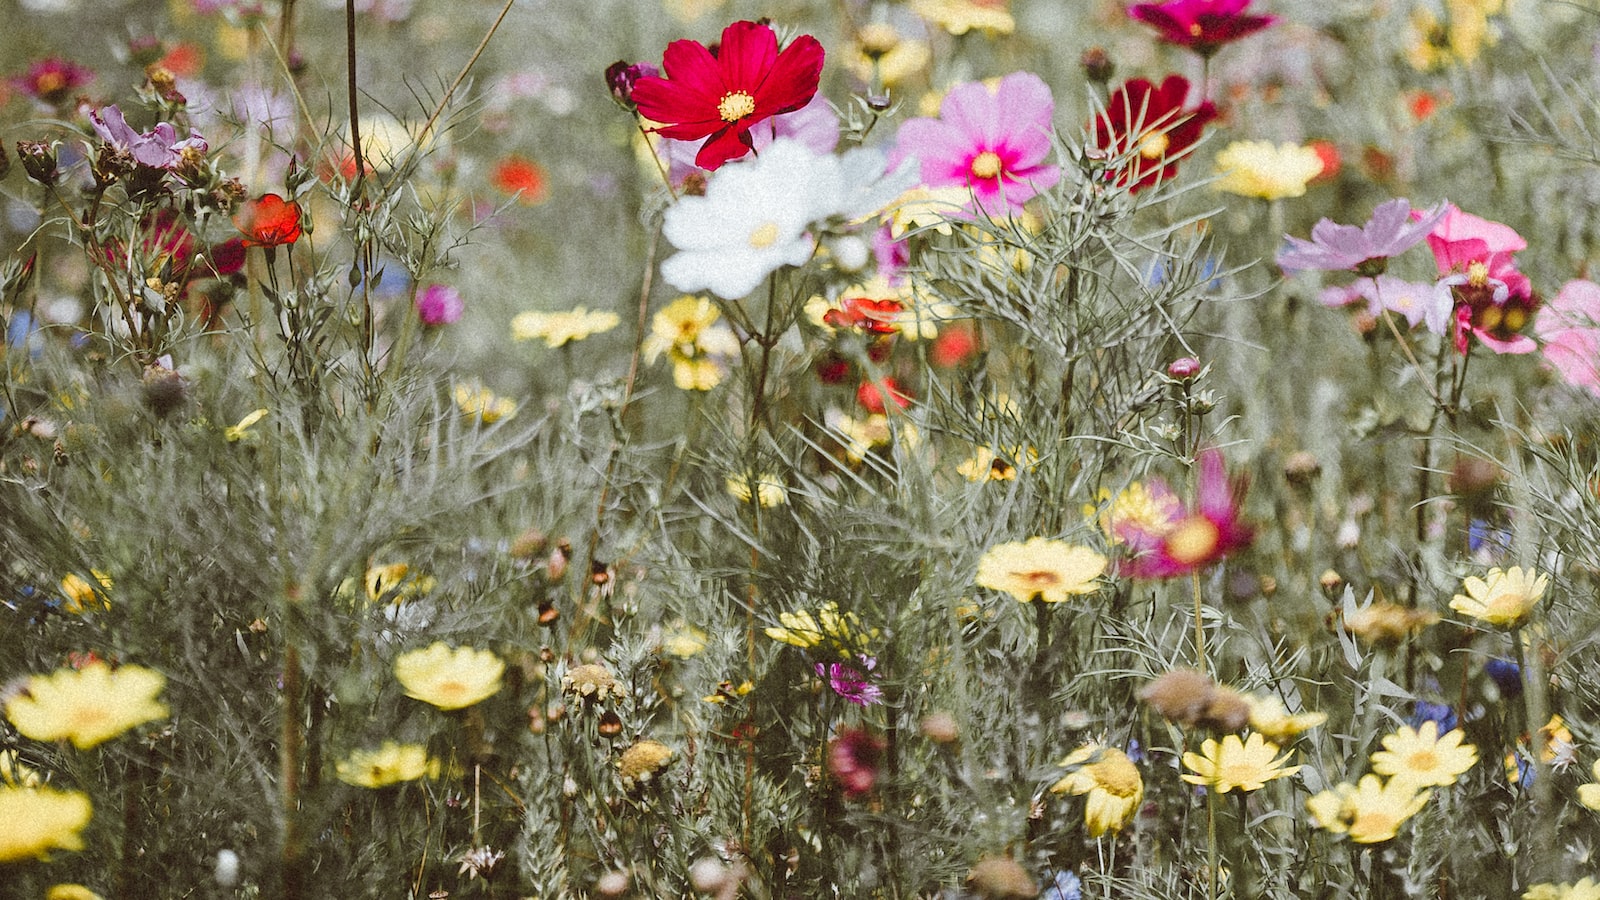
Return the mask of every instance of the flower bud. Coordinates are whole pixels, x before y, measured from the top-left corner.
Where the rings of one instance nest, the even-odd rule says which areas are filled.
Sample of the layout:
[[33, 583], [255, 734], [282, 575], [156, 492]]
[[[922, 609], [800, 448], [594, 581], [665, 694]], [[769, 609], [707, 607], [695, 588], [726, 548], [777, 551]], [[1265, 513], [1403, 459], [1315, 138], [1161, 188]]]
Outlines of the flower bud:
[[1083, 52], [1080, 62], [1086, 76], [1091, 82], [1104, 85], [1108, 82], [1114, 73], [1115, 67], [1106, 50], [1099, 46], [1092, 46]]
[[45, 186], [53, 185], [58, 177], [56, 146], [39, 141], [19, 141], [16, 146], [17, 154], [24, 170], [29, 178]]
[[659, 73], [655, 66], [645, 63], [629, 63], [625, 61], [619, 61], [609, 65], [605, 71], [605, 80], [614, 101], [622, 108], [630, 112], [636, 112], [636, 106], [631, 98], [635, 86], [639, 79], [646, 77], [657, 77]]
[[1196, 377], [1200, 374], [1202, 366], [1198, 360], [1192, 357], [1182, 357], [1170, 363], [1167, 369], [1167, 373], [1171, 378], [1182, 381], [1187, 381]]

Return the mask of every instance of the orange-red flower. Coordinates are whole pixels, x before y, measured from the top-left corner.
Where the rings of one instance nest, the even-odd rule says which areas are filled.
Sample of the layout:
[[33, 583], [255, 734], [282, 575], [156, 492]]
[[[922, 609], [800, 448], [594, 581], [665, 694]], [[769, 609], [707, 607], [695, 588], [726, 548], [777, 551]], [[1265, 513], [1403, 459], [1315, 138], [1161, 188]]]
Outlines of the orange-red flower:
[[519, 155], [513, 154], [496, 163], [490, 175], [491, 184], [498, 190], [509, 195], [516, 195], [521, 203], [533, 206], [546, 198], [546, 174], [544, 169], [536, 163]]
[[673, 41], [662, 56], [666, 77], [641, 77], [634, 85], [631, 98], [641, 116], [663, 124], [652, 130], [670, 139], [689, 141], [707, 139], [695, 158], [695, 164], [710, 171], [751, 151], [750, 127], [775, 115], [803, 108], [816, 95], [825, 53], [817, 39], [803, 34], [779, 52], [776, 34], [769, 26], [748, 21], [733, 22], [723, 32], [717, 53], [692, 40]]
[[276, 194], [268, 193], [258, 199], [246, 202], [233, 217], [234, 224], [244, 236], [245, 246], [274, 247], [295, 242], [301, 235], [301, 210], [297, 202], [285, 200]]

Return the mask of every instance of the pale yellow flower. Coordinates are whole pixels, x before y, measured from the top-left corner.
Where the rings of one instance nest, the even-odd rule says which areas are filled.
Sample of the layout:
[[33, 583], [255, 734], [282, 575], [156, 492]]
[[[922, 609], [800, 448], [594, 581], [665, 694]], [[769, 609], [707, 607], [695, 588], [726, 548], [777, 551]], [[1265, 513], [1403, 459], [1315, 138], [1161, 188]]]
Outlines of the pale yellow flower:
[[485, 425], [513, 417], [517, 411], [517, 404], [512, 399], [500, 397], [485, 387], [473, 387], [466, 385], [456, 385], [454, 392], [455, 402], [463, 414], [470, 418], [475, 418]]
[[1309, 798], [1305, 804], [1316, 826], [1337, 834], [1348, 834], [1353, 842], [1366, 844], [1383, 842], [1395, 838], [1401, 825], [1424, 807], [1429, 797], [1428, 791], [1419, 789], [1415, 783], [1391, 779], [1386, 783], [1373, 774], [1367, 774], [1354, 786], [1344, 782]]
[[1009, 0], [911, 0], [910, 9], [929, 22], [942, 28], [953, 35], [962, 35], [974, 29], [990, 35], [1009, 35], [1015, 30], [1015, 21], [1009, 10]]
[[1305, 194], [1307, 183], [1322, 173], [1323, 165], [1320, 155], [1312, 148], [1291, 143], [1274, 144], [1263, 141], [1237, 141], [1230, 144], [1219, 153], [1216, 159], [1217, 170], [1222, 177], [1214, 184], [1217, 190], [1269, 200], [1301, 196]]
[[1279, 696], [1265, 696], [1245, 695], [1244, 700], [1249, 707], [1250, 727], [1276, 742], [1289, 740], [1310, 729], [1321, 725], [1329, 719], [1326, 713], [1318, 712], [1290, 714]]
[[1600, 900], [1600, 884], [1588, 876], [1575, 883], [1544, 883], [1532, 885], [1522, 896], [1523, 900]]
[[611, 700], [623, 700], [626, 696], [626, 691], [610, 670], [603, 665], [592, 663], [578, 665], [571, 668], [562, 676], [561, 682], [562, 692], [584, 702], [601, 703]]
[[927, 68], [932, 59], [931, 49], [926, 42], [909, 38], [899, 33], [892, 25], [885, 23], [871, 23], [861, 29], [846, 62], [851, 72], [864, 82], [872, 83], [875, 62], [879, 81], [884, 87], [892, 87], [919, 74]]
[[44, 780], [38, 771], [21, 762], [17, 752], [13, 750], [0, 751], [0, 785], [31, 788], [41, 786]]
[[365, 573], [364, 584], [368, 600], [374, 603], [385, 601], [398, 605], [429, 593], [436, 587], [436, 580], [431, 576], [413, 571], [408, 563], [398, 562], [369, 568]]
[[673, 366], [674, 383], [679, 389], [706, 391], [715, 387], [726, 377], [727, 369], [724, 359], [738, 353], [740, 348], [737, 338], [730, 329], [719, 323], [720, 313], [708, 297], [684, 295], [671, 302], [653, 317], [650, 333], [644, 339], [642, 349], [647, 362], [653, 363], [664, 352]]
[[0, 787], [0, 823], [6, 823], [0, 830], [0, 863], [34, 859], [47, 859], [50, 851], [57, 849], [75, 851], [84, 849], [80, 832], [87, 826], [92, 816], [92, 805], [87, 795], [76, 791], [61, 791], [47, 787], [30, 788]]
[[98, 587], [75, 573], [69, 573], [63, 577], [60, 586], [63, 597], [63, 610], [70, 613], [80, 614], [87, 609], [109, 609], [110, 604], [105, 593], [113, 586], [113, 580], [110, 575], [98, 569], [92, 569], [91, 574], [98, 583]]
[[1536, 569], [1516, 567], [1504, 570], [1497, 567], [1490, 569], [1483, 579], [1471, 575], [1463, 581], [1464, 594], [1455, 594], [1450, 605], [1453, 610], [1493, 626], [1512, 627], [1523, 623], [1543, 596], [1548, 583], [1548, 575], [1539, 574]]
[[864, 628], [859, 618], [854, 612], [846, 611], [841, 612], [837, 603], [829, 601], [814, 613], [804, 610], [780, 613], [778, 617], [781, 627], [769, 627], [764, 630], [769, 638], [797, 647], [810, 648], [825, 644], [847, 660], [869, 653], [870, 643], [880, 635], [877, 629]]
[[686, 659], [695, 656], [707, 646], [708, 636], [705, 631], [680, 620], [672, 625], [662, 637], [661, 648], [665, 652], [682, 659]]
[[440, 761], [429, 757], [424, 746], [416, 744], [400, 744], [392, 740], [384, 742], [377, 750], [357, 750], [346, 759], [336, 763], [336, 774], [339, 780], [359, 787], [380, 788], [425, 777], [437, 778], [441, 768]]
[[1579, 800], [1582, 805], [1594, 811], [1600, 812], [1600, 758], [1593, 765], [1590, 771], [1595, 781], [1579, 785], [1578, 790]]
[[989, 447], [980, 445], [974, 449], [974, 454], [957, 465], [957, 472], [972, 482], [1005, 481], [1015, 480], [1016, 474], [1016, 463], [1025, 461], [1025, 468], [1031, 471], [1037, 462], [1038, 454], [1034, 448], [1010, 447], [998, 453]]
[[436, 642], [427, 648], [400, 654], [394, 661], [394, 673], [407, 695], [445, 710], [459, 709], [482, 701], [499, 691], [505, 663], [492, 652], [465, 647], [453, 649], [443, 642]]
[[45, 900], [104, 900], [101, 896], [82, 884], [68, 883], [62, 883], [50, 887], [45, 894]]
[[105, 662], [94, 662], [79, 669], [61, 669], [49, 675], [37, 675], [29, 678], [24, 689], [6, 702], [6, 716], [22, 735], [41, 741], [69, 740], [80, 749], [88, 749], [146, 722], [165, 718], [170, 714], [167, 706], [155, 699], [165, 685], [165, 678], [160, 672], [134, 665], [126, 665], [113, 670]]
[[1221, 794], [1237, 789], [1247, 792], [1259, 789], [1268, 781], [1293, 775], [1303, 767], [1298, 765], [1285, 767], [1289, 754], [1277, 757], [1280, 749], [1277, 744], [1265, 740], [1261, 734], [1251, 732], [1243, 742], [1238, 735], [1228, 734], [1220, 743], [1214, 739], [1205, 739], [1201, 753], [1188, 752], [1183, 754], [1182, 762], [1193, 774], [1181, 775], [1183, 781], [1212, 788]]
[[884, 210], [889, 216], [891, 236], [898, 240], [909, 230], [927, 227], [943, 235], [953, 234], [953, 220], [959, 220], [971, 195], [970, 189], [959, 187], [914, 187], [903, 193]]
[[762, 473], [752, 476], [737, 474], [728, 476], [725, 483], [728, 493], [743, 505], [749, 503], [754, 495], [760, 507], [768, 508], [782, 505], [788, 502], [788, 493], [779, 476], [769, 473]]
[[980, 586], [1008, 593], [1020, 601], [1028, 602], [1037, 597], [1049, 603], [1066, 601], [1070, 596], [1094, 593], [1102, 585], [1098, 580], [1108, 565], [1107, 557], [1091, 549], [1041, 537], [1033, 537], [1024, 542], [1009, 542], [991, 547], [980, 560], [974, 581]]
[[1058, 766], [1074, 769], [1051, 787], [1052, 792], [1086, 795], [1085, 824], [1091, 837], [1099, 837], [1107, 831], [1118, 831], [1133, 818], [1143, 798], [1143, 781], [1138, 769], [1122, 750], [1091, 744], [1079, 748], [1061, 761]]
[[246, 441], [257, 436], [250, 428], [269, 414], [269, 409], [259, 408], [245, 415], [235, 425], [226, 427], [224, 431], [224, 438], [231, 443]]
[[1406, 57], [1411, 66], [1423, 72], [1457, 63], [1471, 63], [1479, 57], [1484, 49], [1497, 44], [1497, 37], [1489, 25], [1488, 17], [1502, 11], [1503, 0], [1445, 0], [1446, 20], [1442, 22], [1425, 4], [1415, 5], [1411, 14]]
[[1376, 601], [1342, 616], [1343, 629], [1369, 644], [1384, 646], [1392, 646], [1430, 626], [1440, 621], [1439, 615], [1431, 610], [1422, 610], [1384, 601]]
[[1417, 730], [1403, 725], [1395, 732], [1384, 737], [1381, 742], [1384, 749], [1373, 754], [1371, 759], [1374, 772], [1391, 777], [1391, 781], [1404, 781], [1418, 788], [1433, 786], [1449, 787], [1478, 760], [1474, 745], [1461, 743], [1465, 734], [1459, 728], [1439, 736], [1437, 721], [1425, 721]]
[[614, 329], [621, 322], [618, 314], [606, 311], [591, 311], [581, 306], [569, 311], [555, 312], [527, 311], [517, 314], [511, 322], [513, 340], [541, 340], [551, 349]]
[[1123, 543], [1118, 531], [1124, 528], [1133, 528], [1140, 532], [1155, 535], [1165, 533], [1182, 514], [1182, 506], [1177, 496], [1169, 492], [1153, 493], [1140, 482], [1133, 482], [1113, 496], [1108, 487], [1100, 490], [1097, 504], [1085, 504], [1082, 510], [1085, 517], [1097, 524], [1104, 535], [1114, 543]]

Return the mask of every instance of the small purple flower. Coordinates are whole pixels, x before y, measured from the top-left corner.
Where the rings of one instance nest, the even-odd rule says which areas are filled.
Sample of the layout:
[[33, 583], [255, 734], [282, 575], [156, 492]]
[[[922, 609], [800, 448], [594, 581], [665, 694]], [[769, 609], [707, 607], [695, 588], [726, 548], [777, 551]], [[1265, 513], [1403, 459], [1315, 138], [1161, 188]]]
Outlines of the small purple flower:
[[190, 138], [179, 141], [173, 124], [163, 122], [147, 133], [136, 132], [126, 122], [123, 114], [115, 104], [89, 113], [91, 124], [101, 138], [119, 149], [127, 151], [137, 163], [152, 168], [172, 171], [180, 165], [185, 150], [194, 149], [203, 154], [209, 149], [206, 140], [192, 128]]
[[[817, 663], [814, 668], [818, 675], [827, 679], [830, 687], [837, 695], [847, 701], [863, 707], [882, 702], [882, 689], [870, 680], [870, 676], [840, 663], [825, 664]], [[874, 658], [867, 656], [860, 656], [863, 667], [869, 674], [875, 666], [876, 662]]]
[[1414, 218], [1408, 199], [1398, 198], [1379, 205], [1365, 226], [1342, 225], [1325, 218], [1312, 228], [1311, 241], [1287, 236], [1289, 247], [1278, 254], [1277, 265], [1287, 272], [1308, 270], [1351, 271], [1369, 277], [1383, 273], [1388, 259], [1422, 242], [1449, 210], [1448, 203], [1442, 203]]
[[445, 285], [431, 284], [417, 295], [416, 304], [418, 315], [423, 324], [430, 327], [451, 324], [459, 320], [464, 308], [464, 303], [458, 292], [453, 288]]

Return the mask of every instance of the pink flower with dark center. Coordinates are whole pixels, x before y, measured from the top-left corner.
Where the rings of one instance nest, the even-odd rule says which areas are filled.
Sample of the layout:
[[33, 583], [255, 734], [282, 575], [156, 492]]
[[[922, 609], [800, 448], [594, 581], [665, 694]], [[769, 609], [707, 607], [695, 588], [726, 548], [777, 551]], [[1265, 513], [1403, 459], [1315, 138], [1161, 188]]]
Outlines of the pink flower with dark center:
[[963, 187], [972, 190], [977, 206], [992, 213], [1019, 212], [1027, 200], [1058, 183], [1060, 168], [1047, 162], [1052, 150], [1054, 102], [1050, 90], [1040, 77], [1026, 71], [1006, 75], [993, 89], [978, 81], [953, 86], [942, 101], [939, 119], [917, 118], [906, 121], [899, 129], [889, 168], [894, 170], [906, 157], [918, 159], [923, 184], [929, 187]]
[[1452, 208], [1443, 203], [1414, 215], [1408, 200], [1401, 198], [1379, 204], [1365, 226], [1340, 225], [1325, 217], [1313, 227], [1310, 241], [1286, 236], [1289, 246], [1278, 254], [1277, 263], [1284, 271], [1322, 270], [1355, 272], [1368, 278], [1385, 272], [1387, 260], [1422, 242]]
[[1546, 360], [1567, 383], [1600, 396], [1600, 284], [1585, 280], [1574, 280], [1566, 283], [1541, 311], [1535, 324], [1535, 333], [1543, 344], [1543, 353]]
[[1521, 332], [1541, 303], [1527, 277], [1515, 268], [1514, 253], [1526, 248], [1526, 241], [1511, 227], [1467, 214], [1452, 205], [1426, 238], [1435, 256], [1441, 278], [1440, 284], [1451, 288], [1454, 298], [1454, 343], [1459, 353], [1467, 354], [1473, 338], [1495, 353], [1516, 354], [1534, 352], [1538, 344]]
[[1253, 15], [1246, 13], [1252, 0], [1166, 0], [1166, 2], [1136, 4], [1128, 9], [1129, 17], [1155, 27], [1159, 32], [1159, 39], [1167, 43], [1188, 48], [1205, 58], [1214, 54], [1221, 46], [1266, 28], [1277, 20], [1271, 15]]
[[1244, 485], [1228, 480], [1220, 451], [1212, 448], [1200, 452], [1195, 462], [1197, 469], [1195, 505], [1187, 510], [1176, 502], [1170, 489], [1158, 480], [1147, 487], [1155, 508], [1170, 510], [1165, 521], [1152, 522], [1129, 519], [1114, 524], [1116, 534], [1130, 551], [1119, 567], [1123, 575], [1135, 578], [1166, 578], [1186, 574], [1220, 560], [1230, 553], [1249, 545], [1253, 537], [1252, 529], [1239, 520], [1238, 500]]
[[808, 35], [799, 36], [780, 52], [775, 32], [766, 25], [741, 20], [724, 29], [717, 53], [694, 41], [681, 40], [670, 43], [662, 58], [665, 77], [642, 76], [634, 82], [631, 98], [641, 116], [663, 124], [651, 130], [670, 139], [690, 141], [706, 139], [696, 158], [696, 164], [710, 171], [751, 151], [750, 128], [772, 116], [801, 108], [816, 95], [825, 53], [819, 41]]

